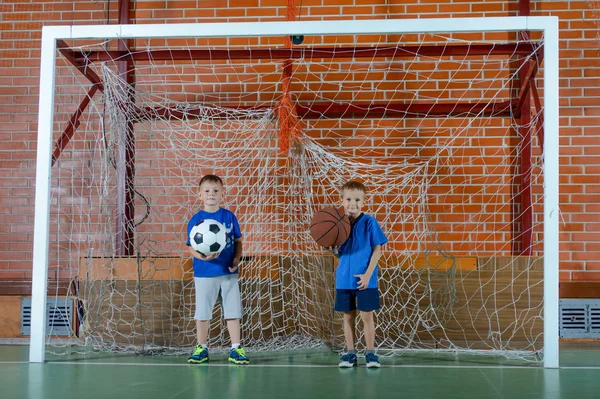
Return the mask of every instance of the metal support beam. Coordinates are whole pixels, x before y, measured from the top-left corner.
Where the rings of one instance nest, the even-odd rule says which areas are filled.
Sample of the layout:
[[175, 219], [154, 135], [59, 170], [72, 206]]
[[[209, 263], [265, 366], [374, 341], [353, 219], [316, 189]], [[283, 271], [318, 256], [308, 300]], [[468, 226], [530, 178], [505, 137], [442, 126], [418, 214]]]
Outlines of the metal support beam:
[[[130, 256], [134, 254], [134, 201], [135, 193], [133, 184], [135, 172], [135, 145], [134, 120], [127, 120], [125, 130], [119, 133], [117, 144], [117, 203], [115, 248], [117, 256]], [[119, 75], [129, 86], [135, 85], [135, 73], [130, 59], [116, 62]], [[130, 11], [130, 0], [119, 0], [118, 7], [118, 21], [119, 25], [131, 24]], [[121, 52], [128, 52], [133, 42], [131, 39], [119, 39], [117, 49]], [[134, 104], [133, 90], [128, 90], [129, 95], [128, 104]]]
[[535, 120], [536, 118], [536, 129], [538, 136], [539, 146], [543, 151], [544, 145], [544, 117], [543, 113], [540, 99], [535, 82], [535, 80], [532, 76], [530, 79], [530, 84], [533, 96], [535, 106], [537, 114]]
[[369, 58], [381, 57], [392, 58], [413, 58], [419, 56], [437, 57], [446, 56], [527, 55], [542, 51], [542, 47], [529, 43], [515, 43], [511, 44], [487, 44], [444, 46], [437, 45], [380, 47], [322, 48], [297, 48], [223, 49], [153, 50], [128, 51], [124, 50], [94, 51], [89, 52], [73, 51], [73, 58], [80, 62], [109, 61], [113, 60], [124, 61], [161, 61], [168, 60], [172, 61], [193, 60], [254, 60], [267, 59], [271, 60], [302, 59]]
[[[360, 119], [367, 118], [379, 118], [383, 117], [394, 118], [434, 116], [488, 117], [492, 116], [499, 117], [508, 117], [512, 115], [517, 100], [492, 103], [449, 103], [445, 104], [435, 103], [408, 104], [402, 103], [295, 103], [298, 116], [303, 119], [338, 118]], [[202, 110], [189, 110], [183, 111], [166, 107], [157, 107], [151, 108], [136, 108], [136, 121], [151, 120], [156, 118], [179, 119], [186, 117], [209, 117], [213, 118], [226, 117], [228, 107], [221, 107], [212, 111]], [[231, 109], [263, 109], [267, 107], [244, 107], [236, 106]]]
[[538, 71], [538, 66], [537, 62], [533, 60], [529, 60], [528, 65], [529, 65], [527, 71], [523, 74], [521, 69], [520, 74], [520, 89], [519, 93], [517, 97], [518, 101], [516, 107], [516, 112], [519, 112], [514, 116], [520, 117], [523, 104], [526, 99], [530, 97], [531, 93], [530, 89], [531, 87], [531, 82], [535, 77]]
[[103, 85], [99, 76], [89, 67], [89, 63], [85, 59], [80, 57], [76, 57], [75, 54], [64, 41], [59, 39], [56, 43], [57, 48], [59, 51], [65, 58], [68, 61], [80, 71], [92, 84], [97, 85], [102, 92], [104, 89]]
[[53, 167], [57, 160], [60, 156], [62, 152], [69, 142], [80, 123], [79, 119], [91, 100], [98, 89], [98, 85], [94, 85], [88, 92], [85, 98], [83, 99], [78, 108], [72, 116], [64, 130], [62, 135], [57, 141], [52, 156], [52, 160], [51, 164]]
[[[519, 62], [519, 83], [520, 87], [517, 110], [519, 121], [518, 133], [520, 141], [519, 166], [518, 170], [519, 178], [519, 209], [513, 220], [513, 232], [517, 233], [513, 242], [513, 253], [528, 256], [532, 254], [533, 215], [531, 182], [532, 164], [531, 158], [532, 154], [531, 113], [531, 99], [530, 80], [537, 71], [537, 63], [531, 62], [529, 69], [525, 68], [526, 59], [522, 56]], [[530, 16], [530, 0], [519, 0], [519, 16]], [[522, 31], [517, 34], [520, 41], [529, 41], [530, 31]], [[516, 223], [520, 225], [520, 229], [514, 228]], [[515, 248], [518, 241], [520, 248]]]

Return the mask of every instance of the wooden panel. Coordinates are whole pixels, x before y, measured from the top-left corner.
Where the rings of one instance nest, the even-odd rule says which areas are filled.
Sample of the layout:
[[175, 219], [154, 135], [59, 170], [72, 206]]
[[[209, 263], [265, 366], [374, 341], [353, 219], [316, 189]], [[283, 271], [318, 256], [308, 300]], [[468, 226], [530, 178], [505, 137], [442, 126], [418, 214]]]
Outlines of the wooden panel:
[[585, 281], [579, 282], [570, 282], [566, 281], [564, 282], [560, 282], [559, 287], [559, 294], [560, 298], [600, 298], [600, 282]]
[[543, 257], [525, 256], [517, 256], [513, 257], [507, 256], [501, 257], [478, 257], [478, 267], [482, 270], [506, 270], [521, 271], [528, 270], [543, 271]]
[[149, 281], [172, 280], [189, 280], [193, 278], [192, 258], [168, 257], [140, 259], [134, 257], [119, 257], [115, 258], [81, 258], [79, 265], [79, 280], [108, 280], [112, 279], [123, 280], [142, 280]]
[[[528, 350], [541, 347], [543, 322], [541, 316], [543, 293], [541, 258], [517, 257], [469, 259], [468, 265], [478, 265], [479, 269], [420, 269], [382, 268], [380, 282], [383, 309], [377, 312], [378, 345], [404, 347], [403, 337], [410, 335], [413, 342], [427, 343], [437, 347], [448, 347], [451, 343], [477, 348], [497, 347], [498, 343], [511, 348]], [[242, 324], [242, 333], [247, 341], [264, 340], [274, 336], [300, 333], [336, 342], [342, 340], [341, 315], [333, 311], [335, 262], [331, 256], [290, 258], [256, 257], [246, 266], [258, 266], [257, 271], [243, 271], [240, 286], [243, 293], [245, 314]], [[139, 345], [182, 346], [191, 345], [195, 340], [193, 283], [186, 274], [183, 280], [83, 280], [80, 284], [83, 302], [87, 311], [85, 333], [119, 345]], [[210, 333], [210, 337], [227, 337], [220, 310], [216, 305]], [[434, 310], [440, 325], [432, 326], [425, 323]], [[381, 342], [384, 328], [387, 342]]]
[[193, 330], [195, 321], [191, 320], [193, 297], [191, 282], [160, 280], [156, 281], [142, 280], [138, 281], [126, 280], [101, 280], [95, 281], [83, 280], [80, 284], [80, 293], [85, 313], [84, 324], [81, 329], [83, 336], [91, 335], [109, 343], [143, 346], [153, 345], [164, 346], [176, 346], [191, 345], [195, 338], [184, 332]]
[[[383, 321], [384, 325], [400, 320], [398, 331], [388, 331], [390, 342], [402, 341], [400, 337], [414, 333], [413, 328], [418, 329], [413, 339], [440, 347], [448, 346], [450, 341], [484, 349], [493, 342], [511, 343], [511, 348], [526, 349], [531, 350], [530, 343], [535, 343], [538, 349], [542, 346], [543, 321], [541, 317], [541, 308], [543, 304], [543, 273], [539, 271], [518, 271], [508, 268], [501, 268], [497, 270], [482, 270], [437, 276], [433, 279], [426, 274], [396, 275], [394, 279], [380, 281], [381, 292], [398, 292], [395, 296], [383, 297], [383, 302], [389, 314], [378, 313], [378, 321]], [[450, 293], [455, 288], [456, 301], [445, 309], [443, 303], [449, 303]], [[406, 289], [398, 291], [397, 287], [408, 282], [411, 286], [410, 298]], [[435, 324], [435, 320], [439, 320], [440, 326], [432, 329], [430, 324]], [[434, 319], [434, 323], [427, 323], [427, 319]], [[441, 292], [441, 295], [424, 294]], [[399, 307], [394, 307], [394, 303], [401, 303]], [[434, 308], [437, 318], [432, 317]]]
[[[168, 280], [191, 280], [193, 276], [193, 265], [191, 257], [186, 259], [177, 257], [159, 258], [150, 258], [143, 260], [139, 260], [134, 257], [119, 257], [115, 258], [80, 258], [79, 280], [105, 280], [109, 279], [126, 280], [147, 280], [151, 281]], [[279, 279], [280, 267], [280, 260], [276, 257], [254, 257], [240, 263], [240, 279], [267, 279], [275, 280]]]
[[[20, 279], [18, 280], [0, 280], [0, 296], [31, 296], [32, 290], [32, 284], [31, 280]], [[68, 280], [50, 280], [48, 283], [48, 287], [47, 291], [49, 296], [64, 296], [68, 295], [69, 289], [71, 282]]]
[[267, 279], [274, 280], [278, 280], [280, 275], [280, 260], [278, 257], [268, 256], [256, 256], [241, 262], [239, 268], [239, 277], [241, 280], [248, 279], [255, 279], [262, 280]]
[[2, 296], [0, 299], [0, 338], [17, 338], [22, 337], [20, 327], [21, 319], [20, 315], [21, 307], [21, 297], [17, 296]]
[[413, 268], [418, 269], [447, 270], [451, 268], [456, 261], [456, 270], [477, 270], [477, 257], [462, 257], [452, 258], [437, 256], [421, 256], [409, 257], [405, 256], [401, 257], [394, 256], [382, 257], [379, 262], [379, 267], [383, 269], [386, 268], [395, 268], [399, 267], [405, 269]]

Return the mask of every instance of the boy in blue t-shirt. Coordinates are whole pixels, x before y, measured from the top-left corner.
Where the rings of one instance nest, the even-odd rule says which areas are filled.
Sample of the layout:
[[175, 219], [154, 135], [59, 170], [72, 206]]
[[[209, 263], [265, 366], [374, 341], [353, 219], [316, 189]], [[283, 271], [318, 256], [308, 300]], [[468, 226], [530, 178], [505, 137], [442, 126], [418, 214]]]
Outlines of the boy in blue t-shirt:
[[[187, 362], [198, 364], [209, 360], [207, 344], [208, 333], [214, 305], [220, 294], [224, 318], [226, 319], [232, 345], [229, 356], [229, 362], [236, 364], [248, 364], [249, 360], [240, 344], [240, 321], [242, 314], [242, 306], [238, 283], [238, 268], [242, 253], [242, 237], [236, 216], [230, 211], [219, 206], [224, 198], [223, 181], [215, 175], [204, 175], [199, 184], [199, 196], [205, 208], [194, 215], [188, 224], [187, 231], [188, 235], [187, 244], [190, 253], [194, 258], [193, 262], [196, 300], [196, 309], [194, 317], [196, 323], [198, 344], [189, 358]], [[226, 246], [221, 252], [206, 256], [194, 250], [191, 246], [189, 237], [191, 229], [201, 221], [201, 220], [212, 219], [221, 223], [226, 229]]]
[[348, 352], [341, 357], [339, 367], [352, 367], [357, 365], [357, 359], [355, 347], [355, 322], [357, 308], [363, 322], [366, 345], [366, 367], [380, 367], [378, 356], [374, 353], [375, 327], [373, 311], [380, 309], [380, 301], [378, 287], [378, 270], [377, 263], [381, 255], [381, 246], [388, 241], [377, 221], [374, 217], [364, 214], [362, 208], [366, 194], [366, 188], [362, 183], [351, 181], [342, 186], [342, 195], [343, 207], [351, 222], [351, 232], [347, 241], [338, 248], [328, 248], [339, 260], [336, 272], [336, 287], [335, 310], [343, 313], [344, 334]]

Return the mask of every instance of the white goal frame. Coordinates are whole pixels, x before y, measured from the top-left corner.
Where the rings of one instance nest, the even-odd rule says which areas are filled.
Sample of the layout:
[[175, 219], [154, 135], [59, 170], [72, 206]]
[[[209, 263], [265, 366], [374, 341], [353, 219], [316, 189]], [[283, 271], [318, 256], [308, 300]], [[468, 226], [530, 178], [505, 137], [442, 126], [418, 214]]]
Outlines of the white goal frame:
[[507, 32], [530, 31], [542, 32], [544, 39], [544, 166], [543, 170], [544, 192], [543, 210], [544, 320], [544, 368], [559, 368], [559, 319], [558, 315], [559, 299], [559, 180], [558, 176], [559, 158], [559, 102], [558, 98], [559, 76], [559, 39], [558, 16], [538, 17], [505, 17], [483, 18], [369, 20], [320, 21], [286, 22], [212, 23], [177, 24], [117, 25], [43, 26], [42, 34], [36, 175], [34, 235], [32, 278], [32, 307], [29, 363], [44, 363], [46, 334], [45, 315], [48, 282], [50, 193], [56, 58], [57, 40], [90, 39], [106, 40], [113, 39], [195, 37], [199, 38], [220, 37], [250, 37], [304, 35], [395, 34], [473, 32]]

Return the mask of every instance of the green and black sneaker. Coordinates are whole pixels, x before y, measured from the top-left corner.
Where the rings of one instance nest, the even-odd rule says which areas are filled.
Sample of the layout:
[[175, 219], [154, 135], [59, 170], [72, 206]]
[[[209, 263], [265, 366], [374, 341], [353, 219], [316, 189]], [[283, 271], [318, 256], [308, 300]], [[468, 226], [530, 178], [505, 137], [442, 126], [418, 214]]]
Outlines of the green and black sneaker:
[[196, 346], [196, 347], [193, 352], [188, 359], [188, 363], [196, 364], [200, 364], [208, 361], [209, 359], [208, 349], [200, 345]]
[[228, 359], [230, 363], [241, 365], [249, 364], [249, 360], [245, 353], [245, 350], [240, 346], [236, 348], [232, 348], [230, 351], [229, 359]]

